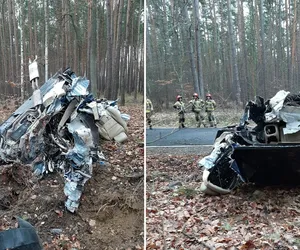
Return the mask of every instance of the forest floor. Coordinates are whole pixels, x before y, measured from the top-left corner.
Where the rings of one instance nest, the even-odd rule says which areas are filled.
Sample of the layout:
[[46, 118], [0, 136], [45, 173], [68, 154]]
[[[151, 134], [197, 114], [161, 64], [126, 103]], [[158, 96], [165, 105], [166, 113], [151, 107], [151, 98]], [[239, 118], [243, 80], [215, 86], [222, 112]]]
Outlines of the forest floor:
[[165, 155], [159, 154], [147, 156], [147, 204], [146, 216], [147, 234], [147, 249], [166, 249], [170, 250], [183, 249], [197, 250], [204, 249], [211, 250], [236, 249], [243, 250], [252, 249], [275, 250], [283, 250], [300, 249], [300, 188], [276, 187], [259, 187], [251, 185], [244, 186], [227, 195], [221, 196], [207, 196], [199, 191], [202, 178], [202, 171], [198, 169], [197, 162], [203, 155]]
[[[129, 135], [128, 140], [121, 145], [114, 142], [105, 142], [102, 146], [103, 152], [109, 163], [106, 167], [95, 166], [92, 178], [86, 184], [78, 211], [74, 214], [67, 212], [64, 207], [65, 196], [63, 190], [63, 177], [58, 173], [49, 174], [43, 179], [37, 182], [32, 182], [32, 173], [30, 168], [23, 165], [8, 165], [0, 167], [0, 231], [12, 227], [12, 217], [18, 216], [30, 222], [36, 229], [45, 249], [63, 250], [87, 249], [91, 250], [112, 249], [142, 249], [144, 242], [144, 180], [143, 176], [144, 164], [144, 153], [143, 144], [144, 138], [143, 105], [132, 104], [119, 109], [130, 115], [131, 119], [128, 123]], [[14, 110], [14, 105], [6, 105], [0, 109], [0, 118], [3, 122]]]

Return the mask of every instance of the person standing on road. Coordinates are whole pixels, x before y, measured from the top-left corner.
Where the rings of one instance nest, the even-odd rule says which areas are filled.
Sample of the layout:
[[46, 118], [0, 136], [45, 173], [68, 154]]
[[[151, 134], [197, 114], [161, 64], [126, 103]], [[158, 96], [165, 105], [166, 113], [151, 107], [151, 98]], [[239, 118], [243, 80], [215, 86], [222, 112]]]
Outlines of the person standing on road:
[[199, 99], [199, 97], [197, 93], [195, 93], [193, 94], [193, 98], [189, 103], [193, 104], [192, 105], [192, 112], [194, 112], [195, 116], [196, 124], [197, 122], [197, 127], [200, 127], [202, 123], [205, 128], [206, 126], [204, 121], [205, 119], [205, 115], [204, 117], [203, 111], [205, 104], [205, 102], [201, 99]]
[[150, 99], [148, 97], [146, 100], [146, 117], [147, 123], [150, 129], [152, 129], [152, 122], [151, 117], [153, 110], [153, 105]]
[[211, 127], [216, 127], [216, 120], [214, 115], [214, 111], [216, 107], [216, 103], [212, 98], [211, 94], [208, 93], [206, 96], [205, 105], [205, 111], [207, 114], [207, 118], [209, 123]]
[[184, 117], [185, 109], [184, 104], [182, 100], [182, 96], [178, 95], [176, 98], [177, 100], [173, 106], [174, 108], [178, 110], [179, 122], [179, 128], [185, 128], [184, 121], [185, 123], [185, 115]]

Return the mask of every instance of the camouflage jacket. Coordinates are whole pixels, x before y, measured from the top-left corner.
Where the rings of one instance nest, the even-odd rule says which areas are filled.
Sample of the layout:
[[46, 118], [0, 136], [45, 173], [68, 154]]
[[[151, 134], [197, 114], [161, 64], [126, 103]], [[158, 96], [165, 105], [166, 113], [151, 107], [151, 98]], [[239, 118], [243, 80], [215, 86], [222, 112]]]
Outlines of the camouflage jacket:
[[195, 112], [201, 112], [203, 109], [205, 105], [205, 102], [201, 99], [194, 99], [189, 102], [192, 104], [192, 111]]
[[180, 113], [184, 113], [185, 111], [184, 103], [182, 101], [178, 101], [176, 102], [175, 102], [173, 106], [174, 108], [178, 109], [179, 114]]
[[206, 112], [210, 112], [214, 111], [216, 107], [216, 103], [215, 101], [211, 99], [212, 100], [206, 100], [205, 103], [205, 110]]
[[151, 113], [149, 112], [153, 111], [153, 105], [150, 99], [146, 99], [146, 113]]

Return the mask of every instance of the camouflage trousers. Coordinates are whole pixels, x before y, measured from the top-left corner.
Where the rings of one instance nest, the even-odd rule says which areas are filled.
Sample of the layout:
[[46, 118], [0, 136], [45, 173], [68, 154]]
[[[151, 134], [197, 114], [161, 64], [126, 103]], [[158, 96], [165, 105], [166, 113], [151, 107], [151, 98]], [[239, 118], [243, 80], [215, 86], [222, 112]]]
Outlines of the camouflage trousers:
[[208, 123], [209, 123], [211, 127], [216, 127], [216, 120], [214, 114], [214, 112], [212, 111], [207, 111], [206, 114], [207, 112], [207, 117]]
[[183, 112], [179, 112], [178, 114], [179, 120], [179, 128], [184, 128], [185, 127], [184, 123], [185, 121], [185, 117]]
[[151, 130], [152, 128], [152, 123], [151, 116], [151, 112], [146, 112], [146, 120], [148, 125]]
[[197, 127], [200, 127], [201, 125], [202, 123], [204, 127], [206, 127], [205, 122], [205, 117], [202, 112], [194, 112], [195, 116], [195, 119], [197, 123]]

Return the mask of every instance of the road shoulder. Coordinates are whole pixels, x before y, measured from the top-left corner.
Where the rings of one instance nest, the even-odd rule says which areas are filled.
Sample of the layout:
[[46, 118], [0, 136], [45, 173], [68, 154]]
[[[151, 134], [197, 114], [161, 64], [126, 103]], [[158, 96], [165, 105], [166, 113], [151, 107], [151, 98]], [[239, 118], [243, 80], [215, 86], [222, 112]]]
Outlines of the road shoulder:
[[200, 155], [208, 155], [211, 151], [213, 146], [211, 145], [194, 145], [188, 146], [184, 145], [186, 146], [147, 146], [146, 149], [146, 156], [151, 155]]

